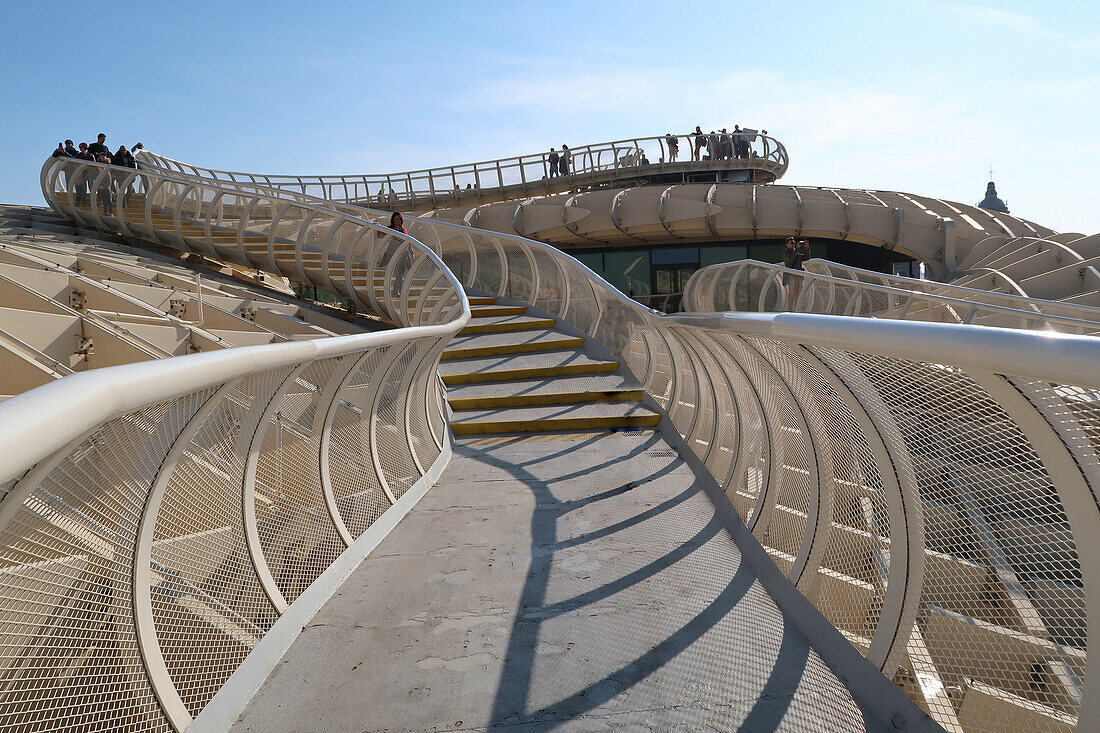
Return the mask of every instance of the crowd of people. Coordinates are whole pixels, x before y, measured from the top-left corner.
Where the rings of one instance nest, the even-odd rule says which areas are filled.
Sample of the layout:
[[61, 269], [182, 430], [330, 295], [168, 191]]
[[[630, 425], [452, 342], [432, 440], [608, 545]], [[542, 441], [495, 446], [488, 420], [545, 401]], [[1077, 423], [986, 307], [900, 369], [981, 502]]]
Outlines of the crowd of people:
[[[767, 129], [759, 133], [755, 130], [743, 129], [736, 125], [731, 133], [725, 127], [717, 131], [713, 130], [708, 134], [703, 132], [700, 126], [696, 126], [693, 136], [693, 160], [717, 160], [746, 159], [752, 157], [751, 142], [755, 139], [757, 134], [767, 135]], [[675, 161], [675, 154], [670, 153], [671, 159]]]
[[[134, 145], [131, 152], [125, 145], [120, 145], [113, 154], [106, 144], [106, 133], [99, 133], [95, 142], [91, 144], [83, 142], [76, 146], [68, 139], [58, 145], [50, 157], [56, 158], [63, 157], [133, 169], [138, 168], [133, 154], [144, 148], [141, 142]], [[119, 192], [121, 177], [113, 175], [99, 177], [100, 182], [95, 194], [104, 213], [109, 213], [114, 204], [114, 196]], [[72, 191], [78, 206], [87, 203], [98, 173], [91, 171], [83, 173], [70, 173]], [[124, 206], [128, 205], [133, 194], [133, 186], [131, 182], [122, 193]]]
[[[680, 137], [688, 139], [693, 161], [745, 159], [757, 157], [751, 146], [757, 135], [767, 135], [767, 130], [758, 131], [734, 125], [733, 132], [724, 128], [706, 133], [697, 125], [693, 133], [681, 136], [666, 133], [664, 140], [669, 163], [678, 162]], [[546, 156], [549, 178], [569, 175], [573, 170], [570, 148], [562, 144], [560, 152], [552, 146]], [[615, 163], [620, 167], [649, 165], [649, 161], [644, 151], [639, 148], [623, 154]]]

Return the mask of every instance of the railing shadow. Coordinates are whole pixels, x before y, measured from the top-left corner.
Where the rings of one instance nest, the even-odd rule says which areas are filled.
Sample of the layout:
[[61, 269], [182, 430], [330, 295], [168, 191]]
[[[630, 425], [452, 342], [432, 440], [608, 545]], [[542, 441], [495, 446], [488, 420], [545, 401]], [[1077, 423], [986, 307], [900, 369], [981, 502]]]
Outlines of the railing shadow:
[[[690, 556], [727, 528], [718, 512], [692, 534], [637, 569], [562, 600], [547, 602], [555, 556], [561, 551], [595, 541], [663, 515], [704, 491], [694, 480], [682, 491], [616, 522], [570, 538], [559, 538], [559, 521], [567, 514], [626, 494], [673, 472], [684, 464], [678, 455], [647, 475], [590, 495], [564, 500], [554, 495], [553, 486], [623, 461], [631, 461], [662, 442], [658, 433], [614, 459], [546, 479], [532, 473], [533, 465], [577, 453], [603, 437], [597, 436], [561, 443], [561, 449], [524, 461], [512, 461], [498, 450], [514, 445], [517, 438], [470, 450], [470, 457], [507, 473], [532, 491], [536, 503], [531, 519], [531, 559], [513, 623], [490, 717], [490, 728], [519, 726], [553, 729], [586, 714], [657, 673], [726, 618], [757, 580], [747, 563], [742, 562], [720, 591], [700, 610], [680, 626], [648, 646], [644, 653], [548, 706], [529, 711], [535, 676], [536, 651], [543, 623], [605, 600], [624, 590], [647, 582]], [[744, 719], [742, 730], [774, 730], [787, 712], [810, 653], [805, 639], [785, 620], [781, 642], [768, 677]]]

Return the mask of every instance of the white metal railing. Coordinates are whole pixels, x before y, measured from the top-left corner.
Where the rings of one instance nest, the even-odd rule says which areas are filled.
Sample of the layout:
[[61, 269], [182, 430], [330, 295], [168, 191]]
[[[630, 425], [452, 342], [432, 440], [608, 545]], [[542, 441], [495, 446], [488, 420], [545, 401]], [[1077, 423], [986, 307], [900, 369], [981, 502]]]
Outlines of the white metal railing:
[[848, 279], [855, 281], [894, 287], [988, 305], [1018, 310], [1028, 310], [1056, 317], [1082, 321], [1100, 321], [1100, 308], [1080, 304], [1034, 298], [1010, 293], [998, 292], [948, 283], [911, 278], [872, 271], [822, 259], [812, 259], [805, 262], [804, 266], [808, 272]]
[[[718, 483], [780, 568], [853, 645], [949, 728], [965, 730], [1066, 730], [1096, 718], [1098, 663], [1087, 658], [1089, 620], [1100, 606], [1097, 433], [1100, 429], [1100, 338], [972, 326], [798, 314], [657, 314], [638, 305], [571, 258], [543, 243], [409, 217], [408, 229], [451, 273], [441, 279], [539, 308], [563, 319], [623, 358]], [[116, 424], [96, 442], [69, 449], [57, 465], [41, 462], [9, 491], [33, 476], [44, 488], [0, 502], [9, 572], [5, 596], [32, 599], [51, 611], [28, 615], [25, 649], [49, 648], [66, 660], [49, 667], [9, 653], [4, 672], [30, 692], [55, 669], [83, 671], [72, 641], [51, 646], [46, 640], [65, 594], [39, 582], [36, 538], [64, 530], [73, 554], [93, 558], [67, 570], [83, 590], [107, 568], [121, 568], [96, 588], [113, 606], [105, 615], [113, 639], [137, 637], [127, 595], [128, 549], [96, 554], [104, 536], [144, 536], [143, 531], [115, 532], [120, 507], [132, 518], [157, 482], [149, 476], [178, 443], [141, 443], [177, 417], [160, 402]], [[393, 304], [394, 258], [345, 240], [340, 228], [313, 225], [316, 218], [356, 220], [338, 209], [249, 187], [147, 171], [144, 229], [130, 223], [116, 200], [114, 218], [74, 208], [54, 193], [51, 203], [80, 221], [225, 258], [239, 257], [305, 281], [340, 287], [332, 272], [358, 272], [337, 255], [369, 263], [365, 294], [349, 287], [349, 297], [401, 321], [409, 302]], [[169, 659], [188, 659], [190, 675], [207, 695], [218, 682], [195, 671], [213, 663], [204, 648], [181, 650], [174, 624], [186, 614], [206, 621], [210, 635], [236, 631], [171, 585], [190, 578], [154, 554], [162, 545], [208, 569], [198, 549], [213, 530], [204, 525], [179, 537], [151, 530], [156, 575], [152, 628]], [[146, 680], [157, 677], [136, 655], [129, 640], [129, 658], [94, 658], [131, 682], [123, 697], [151, 720], [160, 712]], [[71, 520], [57, 492], [87, 490], [86, 469], [69, 465], [90, 455], [130, 494], [91, 496]], [[303, 487], [321, 482], [276, 460], [264, 474], [263, 490], [253, 489], [253, 508], [275, 495], [276, 478], [296, 475]], [[203, 489], [205, 473], [194, 478], [167, 516], [204, 519], [216, 506], [182, 510]], [[243, 545], [291, 563], [296, 541], [250, 542], [246, 531]], [[280, 408], [259, 410], [264, 425], [295, 415], [305, 400], [282, 400]], [[101, 650], [100, 630], [74, 618], [64, 630]], [[230, 475], [237, 477], [205, 449], [177, 450]], [[239, 417], [216, 422], [219, 431], [253, 419], [255, 410], [242, 409]], [[289, 451], [266, 436], [257, 453], [261, 456]], [[412, 323], [431, 323], [433, 310], [418, 302]], [[292, 524], [278, 516], [264, 527], [276, 538]], [[42, 429], [0, 433], [5, 447]], [[5, 623], [23, 613], [23, 600], [1, 609]], [[410, 277], [397, 290], [410, 297], [423, 276]], [[301, 211], [295, 226], [279, 229], [284, 212]], [[290, 568], [283, 579], [301, 586], [309, 577]], [[168, 679], [178, 687], [183, 673], [166, 661]], [[185, 373], [189, 357], [161, 362]], [[104, 531], [85, 517], [113, 517]], [[23, 699], [0, 714], [15, 721]], [[245, 477], [248, 458], [227, 465]], [[244, 242], [251, 232], [264, 232], [265, 242]], [[845, 660], [825, 652], [828, 663], [844, 668]], [[236, 238], [219, 242], [235, 220]], [[376, 412], [393, 405], [379, 394]], [[30, 392], [19, 405], [32, 405], [39, 393]], [[166, 211], [175, 233], [161, 229]], [[300, 435], [300, 421], [282, 440]]]
[[264, 239], [289, 277], [307, 269], [328, 286], [407, 327], [372, 333], [226, 350], [79, 373], [18, 396], [0, 405], [0, 556], [2, 564], [0, 672], [4, 680], [0, 729], [183, 730], [293, 601], [380, 517], [435, 478], [450, 454], [437, 362], [444, 346], [470, 317], [462, 287], [434, 254], [412, 238], [324, 207], [250, 196], [207, 182], [55, 158], [43, 167], [43, 191], [52, 208], [81, 224], [252, 263], [251, 244]]
[[[783, 175], [789, 163], [785, 147], [774, 138], [756, 132], [737, 136], [743, 144], [740, 157], [693, 160], [695, 134], [632, 138], [571, 148], [568, 173], [552, 176], [549, 151], [474, 163], [390, 174], [327, 175], [321, 176], [271, 175], [216, 170], [203, 168], [145, 151], [138, 153], [139, 160], [182, 173], [288, 189], [327, 200], [353, 202], [380, 209], [411, 209], [450, 206], [471, 201], [496, 200], [501, 197], [541, 194], [646, 174], [740, 170], [759, 171], [764, 182], [774, 181]], [[672, 162], [669, 138], [677, 142], [677, 160]]]
[[[1060, 303], [1010, 296], [999, 298], [989, 292], [885, 275], [878, 282], [873, 273], [864, 270], [857, 279], [818, 273], [855, 269], [822, 260], [812, 261], [817, 272], [795, 270], [778, 265], [748, 260], [705, 267], [694, 274], [685, 288], [684, 310], [696, 311], [796, 312], [969, 324], [1009, 328], [1040, 329], [1091, 335], [1100, 333], [1100, 309], [1083, 306], [1060, 307]], [[1055, 314], [1050, 311], [1074, 313], [1078, 318]], [[986, 300], [1011, 304], [1005, 305], [991, 303]]]
[[1095, 437], [1100, 425], [1100, 338], [978, 326], [791, 314], [661, 315], [638, 305], [578, 262], [543, 243], [409, 217], [410, 231], [435, 249], [466, 286], [541, 308], [567, 321], [624, 359], [721, 486], [775, 561], [849, 641], [951, 730], [1064, 730], [1093, 717], [1097, 662], [1087, 662], [1088, 621], [1100, 607], [1100, 558], [1092, 544], [1100, 534], [1100, 515], [1094, 498], [1100, 479]]

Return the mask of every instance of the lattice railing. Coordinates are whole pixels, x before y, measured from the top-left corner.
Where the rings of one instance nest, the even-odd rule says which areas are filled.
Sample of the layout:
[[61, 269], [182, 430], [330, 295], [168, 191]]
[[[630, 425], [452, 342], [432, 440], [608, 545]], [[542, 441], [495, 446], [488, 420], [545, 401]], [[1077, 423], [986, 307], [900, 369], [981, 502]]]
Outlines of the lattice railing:
[[1100, 309], [1004, 295], [918, 280], [883, 275], [880, 281], [864, 271], [853, 271], [850, 277], [822, 274], [824, 270], [843, 272], [845, 268], [820, 260], [814, 260], [816, 272], [803, 271], [751, 260], [743, 260], [702, 268], [690, 279], [685, 290], [684, 309], [690, 311], [795, 312], [981, 325], [1005, 328], [1038, 329], [1089, 335], [1100, 333]]
[[[1066, 730], [1090, 718], [1096, 674], [1087, 667], [1088, 613], [1100, 600], [1096, 553], [1088, 550], [1100, 527], [1094, 492], [1100, 479], [1100, 396], [1100, 339], [1027, 330], [1029, 313], [1005, 307], [1018, 330], [967, 325], [793, 314], [660, 315], [631, 301], [576, 261], [538, 242], [410, 217], [409, 230], [435, 249], [465, 285], [549, 310], [623, 357], [724, 490], [776, 562], [848, 640], [949, 730]], [[1041, 322], [1081, 324], [1051, 316]], [[731, 290], [715, 278], [709, 287]]]
[[271, 269], [325, 285], [397, 323], [425, 325], [317, 340], [224, 350], [80, 373], [13, 398], [0, 406], [0, 557], [2, 561], [0, 620], [5, 632], [0, 650], [0, 729], [164, 730], [185, 728], [304, 590], [387, 511], [402, 511], [447, 462], [449, 443], [437, 366], [442, 348], [470, 316], [463, 290], [435, 255], [408, 236], [321, 207], [253, 196], [159, 174], [53, 158], [43, 170], [44, 193], [53, 207], [79, 223]]
[[[396, 173], [310, 176], [259, 174], [203, 168], [146, 151], [141, 152], [138, 159], [169, 171], [240, 183], [251, 183], [298, 192], [333, 201], [353, 202], [379, 209], [413, 209], [436, 208], [486, 200], [543, 194], [575, 187], [662, 173], [707, 173], [741, 170], [758, 172], [763, 182], [775, 181], [785, 173], [789, 162], [786, 148], [775, 138], [755, 132], [725, 136], [727, 143], [739, 143], [740, 155], [710, 159], [705, 146], [696, 157], [696, 134], [644, 137], [578, 146], [571, 150], [568, 172], [559, 176], [551, 171], [548, 151], [481, 162]], [[669, 140], [675, 141], [676, 161]]]
[[[414, 257], [446, 263], [455, 283], [549, 311], [621, 356], [707, 468], [777, 564], [847, 640], [950, 730], [1069, 730], [1096, 717], [1096, 663], [1087, 663], [1088, 621], [1100, 602], [1095, 538], [1100, 537], [1098, 437], [1100, 433], [1100, 339], [963, 325], [797, 314], [727, 314], [661, 316], [631, 301], [577, 262], [544, 244], [427, 220], [407, 220], [411, 234], [425, 246]], [[341, 290], [331, 273], [354, 268], [337, 256], [361, 251], [331, 228], [317, 230], [309, 217], [352, 216], [320, 202], [194, 177], [148, 172], [146, 228], [133, 228], [121, 203], [112, 201], [117, 217], [79, 211], [55, 196], [55, 206], [84, 221], [223, 257], [231, 256]], [[407, 267], [367, 246], [371, 290], [349, 296], [399, 322], [426, 323], [447, 307], [407, 302], [434, 271], [396, 283]], [[313, 439], [301, 430], [310, 409], [293, 400], [293, 407], [262, 410], [260, 422], [269, 426], [259, 449], [280, 454]], [[252, 542], [284, 563], [275, 586], [289, 602], [307, 579], [293, 542]], [[172, 418], [182, 436], [210, 400], [226, 400], [224, 382], [212, 383]], [[103, 453], [103, 463], [131, 460], [129, 472], [145, 476], [147, 455], [170, 454], [177, 443]], [[313, 474], [256, 458], [255, 486], [269, 487], [290, 475], [308, 484]], [[243, 242], [255, 229], [238, 223], [234, 242], [218, 242], [222, 228], [247, 219], [253, 209], [272, 211], [263, 242]], [[52, 533], [53, 498], [15, 504], [9, 495], [0, 508], [15, 506]], [[116, 611], [105, 616], [127, 633], [127, 585], [118, 594], [92, 594]], [[308, 238], [290, 250], [279, 248], [288, 231], [316, 231], [322, 257], [311, 257]], [[11, 678], [26, 677], [22, 705], [32, 701], [37, 663], [8, 667]], [[146, 672], [131, 653], [122, 673], [139, 682]], [[170, 208], [175, 234], [159, 232], [157, 214]], [[135, 493], [112, 498], [110, 505], [134, 513]], [[284, 208], [311, 212], [278, 230]], [[114, 588], [123, 571], [100, 571], [101, 587]], [[10, 553], [20, 552], [20, 530], [8, 520]], [[67, 647], [38, 642], [25, 646], [47, 656]], [[12, 566], [38, 567], [34, 549], [12, 561]], [[135, 715], [153, 715], [148, 695], [132, 705]], [[378, 390], [377, 410], [391, 415], [385, 396], [393, 391]], [[840, 668], [849, 663], [824, 646], [826, 660]], [[37, 425], [0, 435], [5, 446]], [[38, 616], [45, 637], [55, 612]], [[36, 577], [25, 597], [44, 595]], [[153, 417], [132, 420], [146, 435]], [[158, 560], [159, 535], [153, 533], [150, 557]], [[288, 428], [270, 429], [275, 414]], [[185, 554], [186, 543], [165, 544]], [[171, 633], [159, 642], [171, 650]]]

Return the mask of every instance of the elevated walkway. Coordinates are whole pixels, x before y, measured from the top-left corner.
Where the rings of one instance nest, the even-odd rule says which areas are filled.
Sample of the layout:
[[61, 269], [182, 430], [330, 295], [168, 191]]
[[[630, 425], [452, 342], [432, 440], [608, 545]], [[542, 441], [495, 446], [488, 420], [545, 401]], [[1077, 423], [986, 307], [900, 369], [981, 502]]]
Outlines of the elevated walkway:
[[393, 730], [580, 729], [808, 731], [890, 730], [862, 712], [852, 694], [773, 601], [733, 539], [743, 528], [720, 493], [711, 490], [657, 430], [622, 432], [585, 431], [463, 438], [438, 483], [314, 616], [231, 730]]
[[[48, 718], [101, 729], [347, 728], [665, 728], [984, 730], [1066, 730], [1097, 720], [1099, 657], [1087, 660], [1088, 619], [1100, 606], [1095, 430], [1100, 342], [1091, 337], [971, 326], [801, 314], [695, 313], [664, 317], [638, 306], [570, 257], [537, 242], [410, 216], [408, 234], [379, 226], [348, 207], [281, 190], [167, 173], [52, 159], [43, 168], [43, 192], [54, 209], [78, 224], [275, 271], [298, 282], [324, 286], [397, 326], [386, 332], [228, 350], [77, 375], [0, 405], [0, 516], [6, 516], [4, 621], [30, 643], [7, 647], [2, 662], [10, 692], [0, 711], [9, 728]], [[138, 208], [113, 195], [132, 184], [146, 193]], [[92, 181], [90, 206], [73, 205], [78, 180]], [[883, 200], [878, 224], [906, 224]]]
[[[650, 183], [680, 183], [692, 181], [744, 181], [770, 184], [784, 175], [789, 163], [786, 149], [777, 139], [754, 132], [723, 136], [726, 142], [743, 145], [740, 156], [711, 156], [705, 148], [694, 156], [695, 134], [631, 138], [571, 148], [569, 163], [559, 175], [547, 152], [543, 152], [465, 164], [387, 174], [326, 175], [310, 176], [258, 174], [207, 169], [141, 150], [137, 158], [167, 170], [235, 182], [249, 182], [378, 210], [397, 211], [420, 211], [452, 206], [468, 206], [592, 188], [620, 188]], [[669, 140], [676, 142], [674, 154]]]

